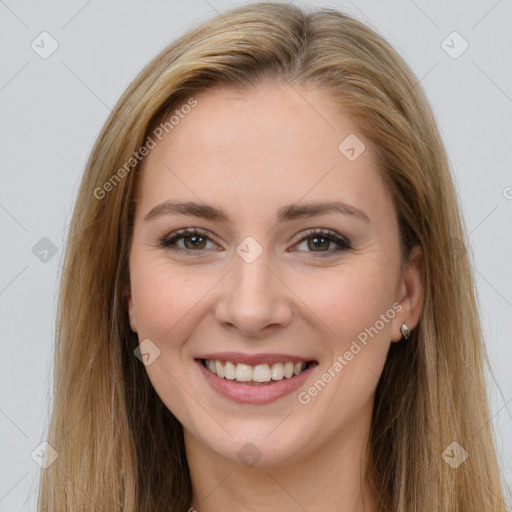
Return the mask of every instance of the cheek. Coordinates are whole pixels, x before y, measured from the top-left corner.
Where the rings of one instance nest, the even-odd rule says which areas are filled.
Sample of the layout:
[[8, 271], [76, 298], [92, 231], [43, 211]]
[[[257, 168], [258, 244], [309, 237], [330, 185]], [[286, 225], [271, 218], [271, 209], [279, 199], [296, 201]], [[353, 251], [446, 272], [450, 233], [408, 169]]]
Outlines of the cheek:
[[[374, 325], [379, 319], [381, 314], [385, 314], [392, 306], [395, 286], [393, 281], [395, 277], [391, 266], [383, 266], [369, 260], [362, 260], [352, 267], [340, 267], [324, 273], [318, 273], [315, 277], [298, 275], [296, 279], [298, 295], [314, 314], [324, 324], [329, 334], [331, 348], [342, 349], [367, 328]], [[383, 337], [388, 338], [391, 324], [387, 321], [384, 326], [379, 325]]]
[[140, 339], [147, 338], [168, 342], [173, 339], [180, 339], [177, 335], [186, 323], [186, 319], [213, 285], [215, 281], [212, 276], [204, 275], [199, 278], [192, 270], [177, 266], [171, 266], [168, 262], [153, 261], [149, 258], [133, 256], [130, 267], [132, 295], [137, 321], [137, 326]]
[[394, 278], [393, 266], [385, 267], [367, 261], [366, 265], [340, 268], [319, 279], [302, 279], [300, 293], [307, 305], [323, 323], [325, 336], [318, 337], [328, 355], [319, 370], [316, 381], [312, 381], [310, 387], [304, 388], [298, 398], [301, 405], [312, 416], [323, 418], [327, 434], [335, 436], [341, 424], [347, 424], [369, 404], [382, 371], [390, 345], [392, 320], [395, 315], [393, 290]]

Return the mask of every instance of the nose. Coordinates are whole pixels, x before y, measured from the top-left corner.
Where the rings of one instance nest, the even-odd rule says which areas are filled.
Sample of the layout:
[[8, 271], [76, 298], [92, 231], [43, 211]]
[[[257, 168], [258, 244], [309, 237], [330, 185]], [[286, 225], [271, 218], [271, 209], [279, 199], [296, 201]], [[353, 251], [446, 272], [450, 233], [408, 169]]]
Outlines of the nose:
[[216, 320], [225, 327], [239, 330], [241, 334], [253, 337], [261, 337], [273, 329], [286, 326], [290, 323], [292, 316], [292, 293], [282, 280], [276, 271], [270, 268], [265, 250], [256, 260], [249, 263], [237, 255], [234, 256], [234, 267], [228, 274], [223, 284], [223, 288], [215, 309]]

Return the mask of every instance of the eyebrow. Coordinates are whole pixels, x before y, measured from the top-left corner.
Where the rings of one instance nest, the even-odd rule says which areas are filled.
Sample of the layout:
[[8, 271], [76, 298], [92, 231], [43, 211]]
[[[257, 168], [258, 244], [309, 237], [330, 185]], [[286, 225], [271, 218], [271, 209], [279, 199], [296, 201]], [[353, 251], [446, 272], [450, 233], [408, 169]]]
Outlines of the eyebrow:
[[[329, 201], [323, 202], [303, 204], [288, 204], [279, 209], [277, 215], [277, 222], [289, 221], [301, 218], [336, 213], [353, 216], [369, 224], [370, 220], [365, 212], [353, 206], [341, 201]], [[223, 209], [200, 203], [192, 202], [184, 202], [164, 201], [151, 209], [144, 217], [144, 221], [149, 221], [159, 216], [164, 215], [192, 216], [209, 220], [227, 222], [230, 218]]]

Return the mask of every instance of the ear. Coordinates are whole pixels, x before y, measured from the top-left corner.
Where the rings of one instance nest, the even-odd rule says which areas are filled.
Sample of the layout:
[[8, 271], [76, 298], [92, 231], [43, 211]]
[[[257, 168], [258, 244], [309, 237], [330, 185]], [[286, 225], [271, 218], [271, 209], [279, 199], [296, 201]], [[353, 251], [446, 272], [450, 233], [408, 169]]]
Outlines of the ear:
[[392, 335], [392, 341], [397, 342], [402, 339], [401, 326], [405, 323], [411, 331], [417, 326], [423, 305], [424, 285], [424, 262], [423, 251], [420, 245], [416, 244], [411, 250], [407, 261], [404, 268], [399, 286], [399, 292], [397, 300], [402, 308], [393, 320]]

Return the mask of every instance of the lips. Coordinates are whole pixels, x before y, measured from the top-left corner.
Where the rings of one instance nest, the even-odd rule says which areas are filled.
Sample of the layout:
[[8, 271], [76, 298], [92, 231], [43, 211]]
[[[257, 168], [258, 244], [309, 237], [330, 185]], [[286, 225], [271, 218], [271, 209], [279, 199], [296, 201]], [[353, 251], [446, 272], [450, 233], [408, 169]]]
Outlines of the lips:
[[195, 359], [203, 375], [212, 388], [226, 397], [237, 402], [258, 404], [267, 403], [278, 399], [299, 388], [318, 365], [317, 361], [310, 358], [287, 354], [245, 354], [230, 352], [205, 354]]

